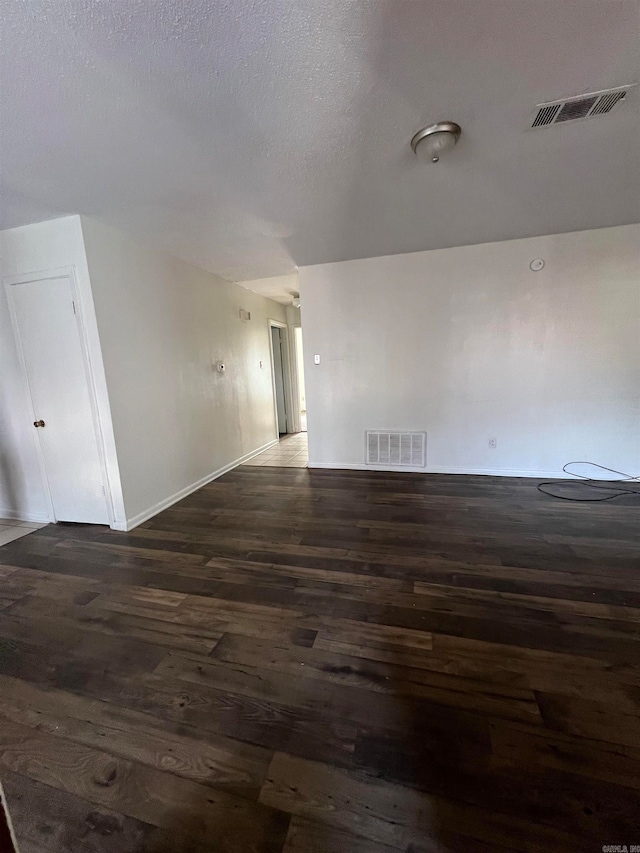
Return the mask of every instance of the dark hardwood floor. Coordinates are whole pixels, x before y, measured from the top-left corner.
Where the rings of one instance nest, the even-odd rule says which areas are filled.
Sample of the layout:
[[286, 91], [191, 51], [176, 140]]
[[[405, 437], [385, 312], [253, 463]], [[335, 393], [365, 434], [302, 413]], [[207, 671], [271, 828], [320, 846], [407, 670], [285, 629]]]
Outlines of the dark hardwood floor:
[[24, 853], [71, 851], [75, 853], [379, 853], [601, 851], [603, 845], [640, 844], [640, 559], [638, 547], [639, 499], [591, 504], [562, 502], [544, 496], [527, 480], [240, 467], [128, 534], [91, 526], [53, 525], [0, 548], [0, 773]]

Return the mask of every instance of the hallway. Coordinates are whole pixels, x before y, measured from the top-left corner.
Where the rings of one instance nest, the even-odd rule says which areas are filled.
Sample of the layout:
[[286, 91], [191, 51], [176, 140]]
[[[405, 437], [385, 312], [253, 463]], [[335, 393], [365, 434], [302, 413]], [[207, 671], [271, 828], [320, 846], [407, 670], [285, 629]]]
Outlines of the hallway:
[[308, 464], [308, 443], [306, 431], [281, 437], [279, 443], [243, 464], [247, 466], [256, 466], [306, 468]]

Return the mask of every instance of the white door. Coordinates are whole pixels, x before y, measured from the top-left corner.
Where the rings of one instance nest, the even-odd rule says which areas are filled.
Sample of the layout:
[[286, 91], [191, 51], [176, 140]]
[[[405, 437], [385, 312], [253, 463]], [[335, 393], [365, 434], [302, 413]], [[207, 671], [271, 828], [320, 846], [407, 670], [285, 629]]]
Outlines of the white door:
[[287, 425], [285, 395], [284, 382], [284, 372], [282, 348], [283, 344], [282, 333], [280, 327], [271, 326], [272, 340], [273, 366], [276, 404], [278, 433], [283, 434], [287, 432]]
[[99, 448], [80, 333], [70, 278], [63, 276], [11, 285], [7, 288], [12, 306], [18, 344], [22, 352], [35, 419], [35, 424], [25, 424], [25, 428], [36, 430], [55, 519], [61, 521], [108, 524], [109, 520]]

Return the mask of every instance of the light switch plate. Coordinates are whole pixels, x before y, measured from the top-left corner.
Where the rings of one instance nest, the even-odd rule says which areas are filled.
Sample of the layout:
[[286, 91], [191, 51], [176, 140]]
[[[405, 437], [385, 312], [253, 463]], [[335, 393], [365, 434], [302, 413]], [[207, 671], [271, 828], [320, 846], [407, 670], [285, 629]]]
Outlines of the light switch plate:
[[319, 365], [320, 363], [320, 356], [319, 354], [315, 354], [314, 357], [314, 363], [315, 365]]

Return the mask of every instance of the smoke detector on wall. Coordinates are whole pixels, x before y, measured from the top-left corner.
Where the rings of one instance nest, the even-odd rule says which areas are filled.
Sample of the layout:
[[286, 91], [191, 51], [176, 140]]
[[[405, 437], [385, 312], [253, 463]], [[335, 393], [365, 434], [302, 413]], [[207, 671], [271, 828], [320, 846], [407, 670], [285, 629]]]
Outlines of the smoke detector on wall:
[[542, 128], [550, 125], [586, 119], [601, 115], [609, 114], [623, 103], [629, 90], [637, 84], [629, 84], [618, 88], [597, 91], [554, 101], [538, 104], [530, 117], [529, 126], [532, 129]]

